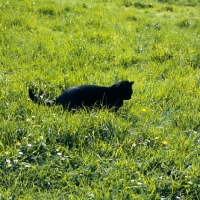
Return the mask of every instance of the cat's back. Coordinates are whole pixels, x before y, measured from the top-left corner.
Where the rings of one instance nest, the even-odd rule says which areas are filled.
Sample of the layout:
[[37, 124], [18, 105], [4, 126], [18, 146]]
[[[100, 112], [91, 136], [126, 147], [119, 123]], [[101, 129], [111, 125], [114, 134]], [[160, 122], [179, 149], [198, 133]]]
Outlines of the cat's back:
[[76, 86], [69, 88], [62, 93], [61, 95], [76, 95], [74, 96], [78, 95], [83, 94], [81, 95], [85, 94], [96, 93], [106, 92], [107, 88], [107, 87], [100, 86], [94, 85], [82, 85], [80, 86]]
[[100, 86], [94, 85], [83, 85], [79, 86], [76, 86], [69, 88], [62, 93], [56, 100], [59, 103], [65, 103], [74, 101], [78, 102], [79, 100], [80, 102], [87, 101], [88, 99], [93, 100], [91, 99], [98, 100], [100, 99], [98, 98], [102, 98], [103, 94], [107, 91], [107, 87]]

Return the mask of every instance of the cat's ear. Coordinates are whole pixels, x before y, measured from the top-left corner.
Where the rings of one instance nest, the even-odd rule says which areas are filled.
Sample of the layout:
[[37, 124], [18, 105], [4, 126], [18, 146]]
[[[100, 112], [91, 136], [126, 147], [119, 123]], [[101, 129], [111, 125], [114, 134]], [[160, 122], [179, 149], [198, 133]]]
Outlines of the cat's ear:
[[129, 87], [128, 88], [133, 85], [134, 81], [128, 82], [130, 81], [122, 81], [115, 84], [115, 86], [122, 89]]
[[130, 81], [129, 84], [132, 86], [134, 83], [134, 81]]

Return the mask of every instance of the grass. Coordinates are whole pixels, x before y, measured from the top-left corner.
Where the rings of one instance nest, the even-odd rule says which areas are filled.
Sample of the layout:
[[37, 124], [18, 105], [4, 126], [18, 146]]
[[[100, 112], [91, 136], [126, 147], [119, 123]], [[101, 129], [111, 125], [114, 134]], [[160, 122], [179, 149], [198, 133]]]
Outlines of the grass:
[[[200, 3], [196, 0], [175, 1], [171, 0], [157, 1], [136, 1], [132, 0], [96, 1], [46, 1], [10, 0], [0, 2], [0, 69], [0, 97], [1, 101], [0, 108], [0, 199], [7, 199], [163, 199], [173, 199], [196, 200], [200, 199], [200, 164], [200, 135], [199, 114], [200, 104], [199, 100], [200, 92], [200, 22]], [[94, 110], [90, 112], [78, 111], [74, 114], [64, 111], [59, 107], [50, 108], [34, 105], [29, 99], [27, 93], [30, 84], [49, 93], [52, 99], [71, 86], [85, 84], [111, 85], [115, 82], [123, 79], [134, 80], [134, 93], [130, 101], [126, 101], [124, 105], [116, 114], [106, 110]]]

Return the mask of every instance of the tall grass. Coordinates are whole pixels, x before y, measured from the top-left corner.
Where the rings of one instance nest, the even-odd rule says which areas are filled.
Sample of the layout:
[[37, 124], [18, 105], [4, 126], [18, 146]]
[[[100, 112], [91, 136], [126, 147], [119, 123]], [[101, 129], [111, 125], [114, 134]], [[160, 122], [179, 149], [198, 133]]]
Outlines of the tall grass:
[[[198, 1], [123, 1], [119, 0], [111, 1], [46, 1], [10, 0], [0, 2], [0, 59], [0, 96], [1, 100], [0, 109], [0, 199], [7, 199], [185, 199], [200, 199], [199, 153], [200, 149], [199, 99], [200, 79], [200, 38], [199, 13], [200, 5]], [[53, 99], [70, 86], [86, 84], [110, 85], [122, 79], [134, 80], [134, 93], [130, 101], [126, 101], [124, 105], [116, 114], [108, 110], [78, 111], [74, 114], [63, 111], [61, 107], [46, 107], [35, 105], [28, 99], [27, 90], [30, 84], [49, 94], [49, 98]]]

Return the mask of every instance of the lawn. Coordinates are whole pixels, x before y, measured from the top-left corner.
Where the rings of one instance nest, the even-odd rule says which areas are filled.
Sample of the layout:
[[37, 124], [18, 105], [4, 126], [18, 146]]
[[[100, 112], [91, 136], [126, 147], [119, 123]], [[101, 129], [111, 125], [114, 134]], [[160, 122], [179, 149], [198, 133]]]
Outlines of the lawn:
[[[89, 0], [82, 1], [74, 0], [7, 0], [0, 0], [0, 154], [0, 199], [31, 199], [84, 199], [159, 200], [200, 200], [200, 61], [200, 2], [196, 0]], [[60, 106], [48, 107], [36, 105], [28, 98], [28, 86], [34, 86], [36, 91], [43, 90], [51, 99], [55, 99], [64, 90], [75, 85], [92, 84], [108, 86], [122, 80], [134, 81], [132, 99], [126, 102], [116, 113], [106, 109], [98, 110], [94, 109], [89, 112], [81, 110], [74, 113], [65, 111]]]

